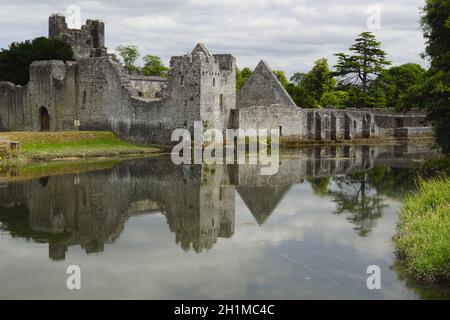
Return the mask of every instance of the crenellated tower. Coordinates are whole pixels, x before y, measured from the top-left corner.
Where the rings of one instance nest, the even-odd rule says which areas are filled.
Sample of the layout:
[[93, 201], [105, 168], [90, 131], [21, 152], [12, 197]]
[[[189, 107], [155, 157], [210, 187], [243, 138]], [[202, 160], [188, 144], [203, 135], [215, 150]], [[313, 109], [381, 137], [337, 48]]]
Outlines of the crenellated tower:
[[69, 29], [64, 16], [58, 14], [54, 14], [49, 17], [49, 39], [59, 39], [71, 45], [73, 49], [76, 58], [80, 58], [99, 57], [107, 55], [107, 50], [105, 46], [105, 41], [104, 37], [105, 33], [104, 27], [104, 23], [98, 20], [94, 20], [88, 19], [81, 29]]
[[235, 72], [235, 58], [230, 54], [211, 54], [204, 44], [198, 43], [194, 48], [191, 53], [181, 56], [172, 57], [170, 64], [170, 71], [168, 77], [168, 96], [171, 100], [171, 104], [178, 105], [180, 110], [184, 110], [189, 120], [189, 116], [193, 116], [194, 120], [202, 120], [204, 129], [212, 128], [216, 128], [220, 129], [228, 126], [230, 111], [236, 107]]

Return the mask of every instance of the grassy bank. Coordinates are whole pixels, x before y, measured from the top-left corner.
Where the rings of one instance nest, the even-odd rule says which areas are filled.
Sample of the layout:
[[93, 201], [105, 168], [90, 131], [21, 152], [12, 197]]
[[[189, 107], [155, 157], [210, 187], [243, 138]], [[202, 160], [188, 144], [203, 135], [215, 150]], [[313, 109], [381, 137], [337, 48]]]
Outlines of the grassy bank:
[[9, 182], [14, 182], [51, 176], [65, 174], [78, 174], [90, 171], [94, 171], [112, 168], [122, 162], [122, 159], [112, 158], [106, 158], [102, 159], [98, 158], [93, 158], [91, 159], [87, 159], [71, 161], [59, 161], [37, 162], [30, 162], [12, 166], [0, 166], [0, 183]]
[[398, 255], [408, 269], [415, 278], [432, 281], [437, 280], [450, 279], [450, 178], [436, 178], [428, 181], [422, 180], [419, 183], [419, 189], [417, 193], [408, 197], [402, 210], [398, 227], [397, 234], [394, 239], [396, 248]]
[[27, 160], [47, 160], [75, 158], [110, 157], [125, 155], [137, 155], [155, 153], [159, 151], [157, 148], [132, 145], [123, 141], [110, 132], [72, 131], [74, 132], [6, 132], [0, 133], [0, 138], [17, 141], [21, 142], [21, 150], [16, 156], [17, 159], [24, 158]]

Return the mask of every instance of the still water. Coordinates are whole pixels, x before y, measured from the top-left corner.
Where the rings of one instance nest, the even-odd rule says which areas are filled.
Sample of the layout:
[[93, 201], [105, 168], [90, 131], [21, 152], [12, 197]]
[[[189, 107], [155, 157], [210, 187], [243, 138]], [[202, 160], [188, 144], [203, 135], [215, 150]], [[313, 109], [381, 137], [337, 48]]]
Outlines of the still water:
[[[450, 298], [450, 284], [431, 285], [416, 282], [408, 277], [395, 258], [392, 240], [404, 196], [412, 190], [414, 173], [432, 153], [427, 146], [413, 145], [391, 146], [343, 146], [306, 148], [281, 154], [279, 173], [272, 176], [261, 176], [257, 165], [201, 166], [175, 166], [167, 157], [107, 163], [91, 171], [46, 175], [29, 179], [19, 168], [14, 172], [3, 172], [0, 181], [0, 298], [128, 298], [169, 299], [405, 299]], [[81, 269], [81, 290], [67, 290], [66, 285], [68, 265], [78, 265]], [[366, 268], [375, 264], [381, 268], [381, 290], [368, 290]]]

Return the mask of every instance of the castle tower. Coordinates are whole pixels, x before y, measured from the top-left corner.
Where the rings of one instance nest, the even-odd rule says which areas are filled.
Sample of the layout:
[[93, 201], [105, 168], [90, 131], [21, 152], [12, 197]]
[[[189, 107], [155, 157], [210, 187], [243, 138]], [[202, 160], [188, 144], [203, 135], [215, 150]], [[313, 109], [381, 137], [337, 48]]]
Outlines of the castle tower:
[[59, 39], [71, 45], [76, 58], [81, 58], [98, 57], [107, 55], [107, 50], [104, 45], [104, 23], [97, 20], [92, 20], [88, 19], [81, 29], [69, 29], [64, 16], [56, 14], [49, 16], [49, 39]]
[[168, 76], [168, 95], [171, 100], [171, 105], [176, 105], [178, 110], [182, 110], [187, 117], [184, 118], [188, 128], [192, 126], [194, 121], [202, 120], [204, 129], [213, 128], [227, 128], [230, 111], [235, 108], [236, 103], [235, 82], [235, 58], [230, 54], [211, 54], [204, 44], [198, 43], [194, 48], [191, 53], [183, 56], [172, 57], [170, 64], [170, 70]]

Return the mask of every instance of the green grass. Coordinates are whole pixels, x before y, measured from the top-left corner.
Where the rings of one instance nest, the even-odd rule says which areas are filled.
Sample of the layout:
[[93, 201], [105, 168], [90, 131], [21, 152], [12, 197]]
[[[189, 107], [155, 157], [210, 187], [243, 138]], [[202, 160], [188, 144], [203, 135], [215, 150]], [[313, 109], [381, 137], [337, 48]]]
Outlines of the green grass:
[[405, 265], [414, 277], [419, 279], [431, 281], [440, 280], [446, 280], [450, 279], [450, 178], [437, 178], [428, 181], [422, 180], [419, 181], [419, 189], [417, 193], [408, 197], [402, 210], [398, 227], [397, 234], [394, 238], [396, 248], [398, 255], [403, 261]]
[[132, 145], [123, 141], [110, 132], [72, 131], [74, 132], [6, 132], [0, 134], [0, 138], [4, 138], [21, 142], [21, 153], [27, 157], [37, 160], [43, 160], [59, 158], [78, 157], [92, 157], [111, 156], [133, 154], [142, 154], [158, 152], [158, 148]]

